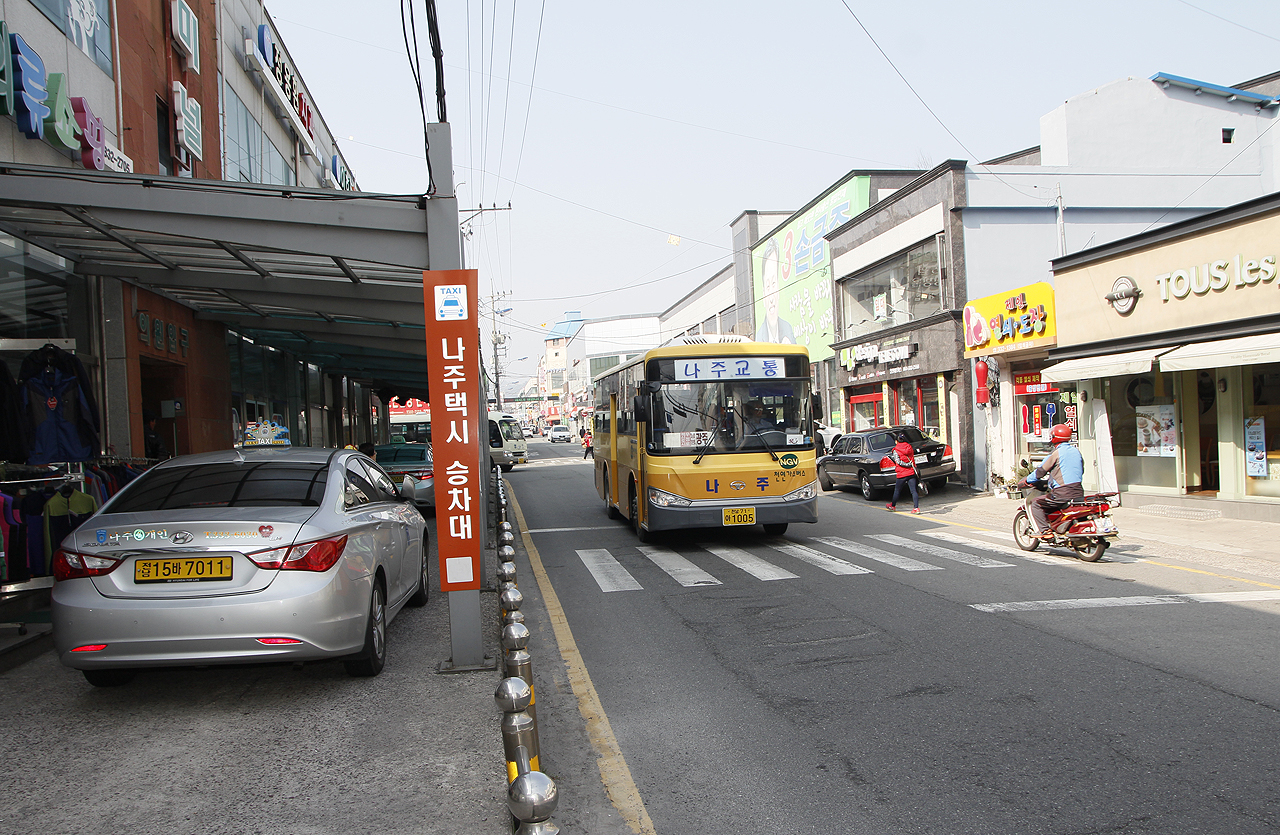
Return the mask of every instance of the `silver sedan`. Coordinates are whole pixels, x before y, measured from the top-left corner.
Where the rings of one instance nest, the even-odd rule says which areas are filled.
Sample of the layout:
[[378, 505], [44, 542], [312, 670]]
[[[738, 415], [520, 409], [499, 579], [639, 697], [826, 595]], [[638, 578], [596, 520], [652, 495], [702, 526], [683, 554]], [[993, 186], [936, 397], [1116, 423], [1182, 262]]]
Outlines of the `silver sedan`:
[[432, 453], [430, 444], [420, 443], [402, 443], [398, 444], [379, 445], [375, 448], [377, 465], [390, 475], [393, 481], [400, 483], [406, 476], [411, 479], [414, 489], [414, 499], [419, 506], [433, 507], [435, 503]]
[[63, 541], [54, 558], [55, 579], [52, 602], [55, 643], [60, 660], [100, 687], [127, 683], [140, 667], [342, 659], [351, 675], [370, 676], [380, 673], [386, 658], [386, 626], [405, 605], [425, 605], [429, 590], [425, 521], [412, 502], [412, 490], [396, 486], [378, 466], [356, 451], [297, 448], [233, 450], [180, 457], [158, 464], [124, 488]]

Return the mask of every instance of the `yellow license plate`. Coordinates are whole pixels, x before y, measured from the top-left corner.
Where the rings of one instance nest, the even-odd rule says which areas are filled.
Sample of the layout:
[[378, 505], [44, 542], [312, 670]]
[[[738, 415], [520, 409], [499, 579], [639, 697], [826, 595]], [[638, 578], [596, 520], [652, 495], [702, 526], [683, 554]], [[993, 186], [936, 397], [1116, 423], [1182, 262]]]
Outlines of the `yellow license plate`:
[[723, 526], [744, 525], [754, 525], [756, 522], [755, 511], [755, 507], [747, 507], [743, 508], [723, 508]]
[[135, 583], [148, 583], [187, 582], [213, 580], [230, 580], [232, 576], [232, 557], [207, 557], [197, 558], [140, 559], [135, 562]]

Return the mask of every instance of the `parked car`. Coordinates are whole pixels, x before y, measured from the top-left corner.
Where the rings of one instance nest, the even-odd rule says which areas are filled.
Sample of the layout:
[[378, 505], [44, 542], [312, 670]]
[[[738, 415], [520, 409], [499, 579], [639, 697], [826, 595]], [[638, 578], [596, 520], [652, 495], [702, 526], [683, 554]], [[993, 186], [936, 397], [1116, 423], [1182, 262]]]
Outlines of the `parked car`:
[[522, 426], [522, 433], [526, 439], [533, 437], [534, 431], [532, 427], [528, 426]]
[[96, 687], [124, 684], [144, 667], [341, 659], [352, 676], [377, 676], [387, 657], [387, 626], [405, 605], [424, 606], [429, 594], [426, 520], [383, 472], [355, 449], [245, 449], [176, 457], [155, 466], [120, 491], [61, 543], [55, 554], [52, 614], [56, 652], [64, 665], [80, 670]]
[[435, 502], [432, 452], [430, 444], [405, 442], [375, 447], [377, 464], [391, 477], [392, 482], [398, 485], [402, 483], [405, 476], [411, 477], [414, 484], [414, 501], [421, 507], [433, 507]]
[[553, 443], [560, 441], [572, 443], [573, 439], [573, 435], [568, 426], [558, 424], [551, 427], [548, 433], [548, 439]]
[[818, 480], [824, 490], [858, 488], [867, 500], [873, 500], [881, 490], [892, 489], [896, 480], [893, 467], [883, 468], [882, 463], [893, 447], [900, 432], [906, 432], [916, 454], [916, 461], [921, 481], [935, 488], [944, 488], [947, 478], [957, 469], [951, 446], [925, 435], [916, 426], [894, 426], [863, 430], [842, 435], [836, 439], [828, 454], [821, 457], [817, 463]]

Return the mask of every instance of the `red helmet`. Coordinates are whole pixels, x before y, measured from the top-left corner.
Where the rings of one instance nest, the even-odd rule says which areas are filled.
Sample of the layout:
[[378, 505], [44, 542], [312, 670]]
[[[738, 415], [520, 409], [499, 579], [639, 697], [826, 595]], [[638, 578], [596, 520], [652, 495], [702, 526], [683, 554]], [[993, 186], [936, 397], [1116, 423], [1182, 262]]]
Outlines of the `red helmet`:
[[1051, 432], [1051, 441], [1054, 445], [1070, 440], [1072, 436], [1072, 430], [1070, 426], [1066, 424], [1059, 424], [1054, 426]]

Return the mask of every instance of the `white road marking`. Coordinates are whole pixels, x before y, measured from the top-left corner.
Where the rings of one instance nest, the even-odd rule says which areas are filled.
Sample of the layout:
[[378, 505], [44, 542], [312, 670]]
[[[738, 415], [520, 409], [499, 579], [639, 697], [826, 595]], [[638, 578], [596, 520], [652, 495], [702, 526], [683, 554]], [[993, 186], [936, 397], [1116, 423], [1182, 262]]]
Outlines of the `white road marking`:
[[614, 525], [575, 527], [565, 527], [551, 528], [531, 529], [524, 532], [529, 534], [553, 532], [589, 531], [600, 530], [624, 530], [624, 526]]
[[875, 573], [868, 569], [864, 568], [808, 547], [793, 543], [769, 543], [769, 547], [822, 569], [832, 574], [839, 575], [868, 574]]
[[698, 546], [761, 580], [796, 579], [797, 575], [776, 566], [746, 551], [736, 547], [708, 544]]
[[603, 592], [642, 590], [642, 586], [627, 572], [625, 568], [604, 549], [583, 549], [576, 552]]
[[718, 579], [706, 572], [670, 548], [659, 546], [638, 545], [638, 550], [684, 587], [723, 584]]
[[943, 570], [941, 567], [857, 543], [838, 537], [814, 537], [813, 540], [907, 571]]
[[1280, 590], [1272, 591], [1229, 592], [1100, 598], [1086, 598], [983, 604], [971, 604], [971, 608], [990, 613], [1049, 610], [1078, 609], [1196, 603], [1235, 603], [1280, 600]]
[[959, 544], [979, 550], [983, 550], [1007, 556], [1017, 556], [1030, 561], [1061, 566], [1068, 563], [1061, 558], [1023, 551], [1013, 546], [1004, 546], [977, 540], [945, 530], [921, 530], [919, 534], [955, 544]]
[[920, 542], [892, 534], [881, 534], [870, 537], [889, 544], [910, 548], [923, 553], [977, 567], [982, 568], [1015, 567], [1011, 564], [986, 557], [967, 554], [932, 544]]

